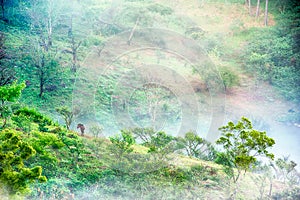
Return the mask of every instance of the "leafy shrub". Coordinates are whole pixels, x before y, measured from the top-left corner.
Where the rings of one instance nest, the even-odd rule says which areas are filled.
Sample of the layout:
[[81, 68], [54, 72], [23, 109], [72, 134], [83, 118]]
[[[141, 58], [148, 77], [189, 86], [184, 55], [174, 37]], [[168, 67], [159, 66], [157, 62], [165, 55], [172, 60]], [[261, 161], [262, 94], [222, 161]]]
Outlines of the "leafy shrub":
[[145, 146], [149, 147], [149, 151], [147, 152], [160, 153], [167, 153], [170, 151], [172, 151], [172, 148], [170, 148], [172, 140], [173, 141], [174, 141], [174, 137], [166, 134], [165, 132], [161, 131], [150, 137], [151, 138], [150, 142], [146, 143]]
[[218, 175], [217, 170], [218, 169], [213, 168], [213, 167], [198, 165], [193, 165], [190, 170], [192, 175], [191, 177], [197, 181], [205, 181], [209, 179], [218, 182], [220, 178]]
[[41, 131], [48, 131], [47, 125], [48, 126], [54, 125], [54, 122], [49, 118], [43, 115], [34, 109], [31, 109], [27, 107], [24, 107], [14, 112], [14, 118], [17, 122], [19, 117], [24, 119], [29, 120], [33, 122], [38, 123], [40, 132]]
[[299, 55], [293, 46], [294, 41], [291, 35], [287, 34], [285, 29], [276, 27], [278, 28], [272, 28], [261, 31], [259, 33], [252, 41], [250, 41], [248, 45], [244, 55], [244, 60], [245, 68], [249, 73], [254, 73], [262, 80], [267, 81], [271, 84], [275, 86], [282, 94], [286, 99], [294, 101], [298, 101], [300, 96], [300, 88], [298, 83], [300, 82], [300, 78], [299, 64], [298, 59]]
[[196, 157], [202, 159], [209, 160], [213, 159], [214, 149], [211, 143], [200, 137], [196, 134], [194, 132], [190, 131], [191, 132], [187, 132], [183, 138], [181, 137], [176, 138], [178, 147], [179, 148], [184, 150], [188, 156], [191, 156]]
[[297, 188], [294, 188], [290, 190], [285, 191], [281, 193], [279, 193], [272, 195], [272, 199], [277, 200], [293, 200], [300, 199], [300, 189], [299, 187], [295, 187]]
[[25, 141], [21, 133], [11, 129], [7, 129], [0, 132], [0, 182], [6, 184], [7, 188], [11, 194], [16, 194], [17, 192], [24, 193], [29, 192], [29, 183], [36, 180], [43, 182], [47, 180], [45, 176], [42, 176], [42, 166], [34, 166], [30, 168], [23, 163], [27, 160], [36, 154], [36, 152], [32, 146]]
[[189, 170], [188, 169], [176, 168], [173, 166], [169, 166], [162, 169], [164, 176], [165, 176], [172, 179], [174, 183], [180, 183], [191, 179], [191, 174]]
[[116, 155], [119, 158], [121, 158], [124, 154], [129, 153], [131, 153], [133, 150], [132, 146], [135, 142], [135, 140], [133, 137], [131, 132], [127, 130], [121, 130], [121, 135], [119, 135], [112, 137], [109, 138], [112, 143], [112, 150]]
[[90, 131], [93, 135], [93, 136], [97, 138], [98, 136], [102, 134], [104, 128], [100, 125], [97, 125], [95, 124], [90, 127]]
[[163, 16], [166, 15], [171, 15], [173, 12], [172, 8], [165, 6], [164, 5], [155, 3], [156, 4], [152, 4], [147, 7], [147, 8], [150, 12], [154, 12], [159, 14]]
[[141, 140], [143, 145], [146, 145], [150, 143], [151, 141], [151, 137], [153, 137], [156, 133], [156, 131], [152, 128], [142, 128], [136, 127], [138, 128], [133, 128], [129, 130], [133, 133], [133, 134], [137, 140]]
[[239, 84], [239, 77], [231, 70], [227, 68], [224, 68], [224, 67], [220, 69], [220, 74], [224, 84], [225, 90], [229, 90], [228, 89]]

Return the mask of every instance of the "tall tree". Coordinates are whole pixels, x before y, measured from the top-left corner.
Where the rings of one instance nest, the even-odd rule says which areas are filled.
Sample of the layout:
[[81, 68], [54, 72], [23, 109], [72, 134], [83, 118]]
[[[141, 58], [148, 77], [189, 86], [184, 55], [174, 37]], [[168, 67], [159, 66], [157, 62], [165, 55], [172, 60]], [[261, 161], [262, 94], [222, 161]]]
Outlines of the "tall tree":
[[2, 12], [2, 19], [5, 19], [5, 11], [4, 4], [4, 0], [0, 0], [0, 4]]
[[68, 107], [64, 106], [62, 107], [60, 107], [56, 108], [56, 110], [63, 118], [65, 122], [66, 126], [66, 127], [69, 131], [71, 125], [73, 121], [74, 115], [77, 114], [73, 112], [75, 111], [71, 111]]
[[251, 17], [251, 0], [248, 0], [248, 6], [249, 14]]
[[27, 14], [30, 18], [31, 26], [30, 26], [32, 34], [38, 36], [40, 40], [40, 44], [44, 47], [45, 51], [48, 51], [53, 45], [53, 33], [54, 28], [58, 23], [58, 18], [62, 12], [61, 9], [62, 2], [59, 0], [33, 0], [35, 1], [31, 1], [31, 5], [29, 6], [27, 10]]
[[259, 15], [260, 3], [260, 0], [257, 0], [256, 13], [256, 19]]
[[[28, 46], [31, 45], [29, 50], [27, 48], [27, 53], [25, 58], [23, 58], [27, 60], [25, 72], [30, 77], [28, 78], [37, 80], [39, 85], [39, 97], [42, 97], [45, 91], [46, 86], [51, 86], [56, 88], [58, 86], [56, 86], [60, 71], [59, 64], [56, 58], [57, 52], [54, 50], [50, 49], [46, 49], [39, 43], [39, 39], [35, 41], [29, 41]], [[54, 89], [49, 89], [52, 90]]]
[[266, 27], [268, 24], [268, 0], [266, 0], [265, 5], [265, 11], [264, 24]]
[[77, 42], [75, 39], [75, 37], [73, 27], [73, 14], [71, 14], [70, 23], [68, 32], [68, 36], [71, 45], [69, 49], [67, 49], [63, 50], [64, 53], [68, 53], [72, 55], [72, 63], [71, 70], [74, 72], [76, 72], [79, 67], [78, 60], [78, 50], [80, 46], [82, 41]]
[[10, 63], [8, 62], [10, 59], [6, 52], [5, 45], [5, 39], [4, 34], [0, 32], [0, 86], [4, 86], [4, 85], [12, 83], [15, 79], [15, 73], [14, 69], [10, 66], [8, 64]]
[[232, 171], [231, 175], [234, 182], [236, 183], [241, 175], [242, 171], [248, 171], [252, 165], [256, 162], [258, 156], [264, 156], [273, 159], [274, 155], [267, 150], [275, 144], [275, 140], [267, 136], [265, 132], [258, 131], [253, 129], [252, 124], [247, 118], [243, 117], [235, 125], [233, 122], [229, 122], [226, 126], [219, 128], [222, 134], [216, 143], [222, 145], [225, 151], [225, 153], [231, 166], [229, 167], [235, 167], [237, 170], [237, 175]]

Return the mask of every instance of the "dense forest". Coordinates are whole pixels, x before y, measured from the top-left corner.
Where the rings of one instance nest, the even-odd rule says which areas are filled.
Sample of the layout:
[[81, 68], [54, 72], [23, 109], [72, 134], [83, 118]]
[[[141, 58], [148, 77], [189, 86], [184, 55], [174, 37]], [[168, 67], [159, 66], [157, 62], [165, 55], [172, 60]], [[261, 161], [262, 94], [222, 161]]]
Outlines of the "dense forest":
[[69, 0], [0, 0], [1, 9], [0, 20], [0, 199], [300, 199], [300, 155], [300, 37], [300, 3], [296, 0], [189, 0]]

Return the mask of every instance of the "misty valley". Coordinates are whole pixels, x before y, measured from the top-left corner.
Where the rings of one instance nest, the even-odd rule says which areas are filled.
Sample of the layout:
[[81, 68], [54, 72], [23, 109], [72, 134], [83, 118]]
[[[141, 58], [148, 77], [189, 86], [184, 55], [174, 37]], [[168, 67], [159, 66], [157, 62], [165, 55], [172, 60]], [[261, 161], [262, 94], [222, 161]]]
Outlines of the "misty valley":
[[166, 199], [246, 199], [275, 199], [300, 199], [300, 45], [299, 16], [300, 3], [296, 0], [189, 0], [74, 0], [70, 1], [56, 0], [1, 0], [0, 31], [0, 199]]

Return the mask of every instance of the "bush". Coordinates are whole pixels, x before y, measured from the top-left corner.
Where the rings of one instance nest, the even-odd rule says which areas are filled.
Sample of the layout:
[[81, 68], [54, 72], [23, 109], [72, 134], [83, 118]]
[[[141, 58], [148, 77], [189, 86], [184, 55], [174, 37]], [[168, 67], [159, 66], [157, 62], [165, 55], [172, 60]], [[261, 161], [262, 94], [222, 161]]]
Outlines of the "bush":
[[221, 68], [220, 70], [220, 74], [224, 84], [225, 90], [226, 91], [230, 88], [239, 84], [239, 77], [231, 70], [227, 68]]
[[115, 155], [119, 158], [121, 158], [124, 154], [129, 153], [131, 153], [133, 150], [132, 145], [135, 144], [135, 140], [133, 137], [131, 132], [127, 130], [121, 130], [121, 135], [117, 135], [109, 138], [112, 143], [112, 150]]
[[180, 149], [184, 149], [187, 155], [191, 157], [191, 156], [203, 159], [208, 159], [209, 155], [211, 154], [212, 148], [211, 144], [210, 143], [193, 132], [189, 131], [191, 132], [187, 132], [183, 138], [182, 137], [178, 137], [177, 140], [178, 146]]

